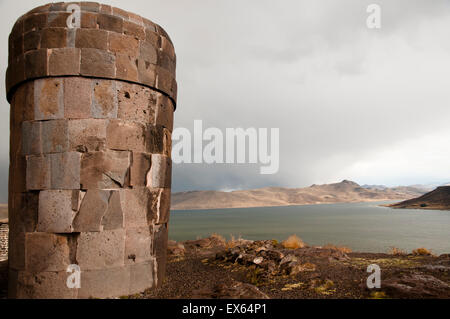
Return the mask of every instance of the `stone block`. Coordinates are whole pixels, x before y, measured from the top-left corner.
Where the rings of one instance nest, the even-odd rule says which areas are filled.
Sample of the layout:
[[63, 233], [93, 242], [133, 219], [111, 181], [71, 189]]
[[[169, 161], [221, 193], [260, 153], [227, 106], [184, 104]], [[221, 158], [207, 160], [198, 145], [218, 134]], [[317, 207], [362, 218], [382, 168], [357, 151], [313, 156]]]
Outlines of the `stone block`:
[[145, 31], [146, 33], [146, 37], [145, 41], [152, 44], [153, 46], [157, 48], [161, 48], [161, 37], [156, 33], [154, 27], [153, 29], [151, 28], [146, 27]]
[[14, 233], [10, 230], [9, 236], [8, 247], [8, 261], [10, 269], [19, 270], [25, 270], [26, 265], [25, 262], [25, 233], [18, 232]]
[[80, 5], [82, 11], [86, 11], [98, 13], [100, 10], [100, 4], [95, 2], [81, 2]]
[[174, 48], [172, 43], [165, 37], [161, 37], [161, 50], [167, 54], [171, 59], [173, 61], [177, 60], [176, 59], [175, 49]]
[[68, 129], [66, 120], [51, 120], [49, 121], [45, 121], [41, 123], [42, 129], [42, 133], [41, 137], [42, 141], [42, 150], [44, 154], [64, 152], [68, 151], [69, 146]]
[[12, 114], [17, 121], [13, 122], [16, 125], [20, 124], [20, 122], [25, 121], [30, 121], [34, 120], [34, 82], [26, 82], [19, 86], [16, 91], [13, 97], [11, 105], [11, 110]]
[[50, 158], [43, 156], [26, 156], [26, 187], [28, 191], [33, 190], [45, 190], [50, 188], [51, 184], [51, 177]]
[[[48, 54], [47, 49], [36, 50], [30, 51], [25, 54], [25, 77], [28, 79], [42, 77], [48, 75]], [[14, 68], [17, 70], [17, 67]]]
[[29, 51], [36, 50], [40, 49], [41, 33], [40, 31], [30, 31], [23, 35], [23, 38], [21, 37], [15, 40], [18, 41], [23, 41], [23, 48], [22, 50], [21, 48], [19, 52], [20, 44], [18, 43], [13, 43], [14, 47], [12, 47], [16, 50], [12, 54], [16, 55], [16, 56]]
[[137, 187], [133, 189], [125, 189], [120, 191], [121, 202], [124, 212], [125, 227], [128, 229], [131, 228], [136, 228], [145, 227], [152, 224], [152, 223], [155, 218], [154, 213], [151, 208], [152, 202], [152, 195], [149, 189], [145, 187]]
[[27, 171], [27, 163], [26, 156], [16, 156], [11, 159], [10, 166], [9, 191], [11, 192], [19, 193], [27, 191], [26, 179]]
[[143, 124], [154, 123], [155, 121], [155, 115], [157, 100], [159, 93], [150, 89], [140, 85], [127, 83], [124, 82], [117, 86], [118, 92], [118, 118], [124, 120], [138, 122]]
[[127, 228], [126, 232], [125, 255], [125, 264], [129, 265], [133, 264], [137, 264], [149, 261], [153, 255], [153, 245], [152, 226], [143, 226], [145, 227], [133, 228]]
[[78, 292], [78, 298], [81, 299], [104, 298], [111, 298], [119, 296], [128, 296], [129, 292], [130, 272], [128, 267], [123, 266], [123, 267], [104, 269], [83, 271], [82, 276], [81, 288]]
[[172, 161], [169, 157], [162, 155], [156, 154], [152, 154], [152, 166], [149, 173], [147, 177], [147, 186], [150, 188], [171, 188]]
[[171, 189], [160, 189], [156, 190], [152, 190], [153, 195], [154, 193], [152, 211], [154, 211], [156, 216], [155, 219], [155, 224], [157, 225], [168, 224], [170, 217], [171, 195]]
[[156, 83], [156, 66], [142, 59], [138, 59], [138, 72], [139, 82], [143, 84], [148, 86], [155, 87]]
[[115, 56], [111, 53], [102, 50], [86, 48], [87, 49], [81, 49], [81, 75], [86, 76], [113, 78], [115, 77]]
[[45, 78], [34, 81], [35, 84], [34, 89], [34, 112], [36, 120], [40, 120], [63, 119], [64, 117], [63, 80], [59, 78]]
[[171, 72], [161, 67], [157, 66], [156, 69], [157, 77], [156, 88], [167, 94], [171, 97], [177, 96], [176, 95], [176, 87], [174, 79], [174, 77], [171, 73]]
[[175, 61], [170, 58], [170, 57], [167, 53], [162, 51], [158, 51], [158, 65], [162, 68], [166, 70], [174, 77], [176, 76], [176, 65]]
[[46, 28], [41, 31], [41, 48], [64, 48], [67, 44], [67, 29], [65, 28]]
[[68, 266], [71, 264], [70, 259], [70, 250], [68, 238], [67, 236], [44, 233], [27, 233], [25, 238], [26, 252], [26, 270], [31, 273], [36, 274], [43, 272], [51, 272], [66, 271]]
[[[49, 12], [48, 16], [47, 27], [52, 28], [63, 28], [67, 27], [67, 20], [71, 14], [72, 13], [66, 12]], [[61, 46], [64, 47], [65, 45]]]
[[25, 80], [25, 57], [23, 56], [19, 56], [16, 61], [10, 64], [6, 72], [6, 87], [8, 93], [16, 84], [17, 84]]
[[73, 227], [75, 232], [79, 233], [84, 232], [98, 232], [103, 231], [102, 219], [105, 215], [109, 205], [109, 200], [111, 195], [111, 191], [97, 190], [88, 190], [82, 201], [79, 211], [73, 223]]
[[92, 80], [79, 77], [70, 77], [64, 79], [64, 115], [66, 119], [87, 119], [91, 117], [92, 93]]
[[65, 153], [58, 153], [49, 155], [51, 168], [51, 189], [75, 190], [80, 189], [80, 178], [81, 154], [77, 152], [67, 152]]
[[9, 298], [14, 299], [76, 299], [78, 295], [78, 289], [69, 289], [67, 286], [67, 279], [69, 275], [66, 271], [52, 272], [44, 272], [37, 274], [33, 274], [26, 271], [16, 271], [12, 270], [10, 273], [10, 277], [8, 293]]
[[97, 80], [93, 82], [93, 92], [92, 115], [93, 117], [98, 119], [109, 118], [117, 118], [118, 107], [116, 85], [116, 81], [106, 80]]
[[39, 192], [30, 192], [28, 193], [13, 193], [9, 206], [9, 229], [11, 234], [22, 234], [35, 232], [37, 227], [38, 219], [39, 197]]
[[144, 153], [132, 152], [132, 162], [130, 170], [130, 186], [146, 186], [147, 184], [146, 179], [151, 167], [151, 155]]
[[138, 75], [137, 62], [136, 58], [132, 57], [129, 56], [125, 54], [121, 54], [117, 53], [116, 56], [116, 77], [119, 79], [124, 79], [122, 80], [137, 82], [139, 79]]
[[154, 288], [156, 285], [154, 274], [156, 266], [156, 260], [152, 259], [144, 263], [134, 264], [129, 266], [130, 274], [130, 286], [129, 295], [132, 295], [145, 292], [148, 289]]
[[145, 34], [145, 30], [143, 26], [138, 24], [134, 22], [126, 21], [125, 20], [123, 26], [124, 34], [126, 35], [134, 37], [136, 39], [141, 40], [145, 40], [146, 35]]
[[144, 41], [140, 41], [139, 55], [140, 59], [141, 59], [152, 64], [157, 64], [158, 62], [158, 50], [155, 46], [148, 42]]
[[119, 120], [110, 120], [107, 130], [107, 148], [115, 150], [128, 150], [138, 152], [144, 152], [148, 149], [147, 145], [146, 132], [145, 126], [139, 123]]
[[81, 28], [85, 28], [94, 29], [97, 27], [97, 14], [89, 12], [82, 12], [81, 15]]
[[76, 215], [78, 207], [74, 207], [74, 198], [79, 198], [81, 191], [61, 190], [51, 190], [49, 191], [41, 191], [39, 195], [39, 207], [37, 231], [44, 233], [56, 233], [61, 234], [74, 232], [73, 222]]
[[164, 279], [167, 260], [167, 255], [168, 233], [168, 228], [167, 224], [163, 225], [159, 225], [154, 227], [154, 244], [153, 242], [154, 251], [153, 253], [156, 258], [157, 264], [157, 283], [159, 287]]
[[106, 140], [106, 129], [108, 124], [107, 120], [99, 119], [83, 119], [81, 120], [72, 120], [68, 121], [69, 149], [73, 151], [83, 152], [81, 153], [90, 152], [101, 151], [105, 150]]
[[59, 49], [53, 49], [49, 50], [49, 75], [53, 76], [70, 75], [78, 75], [80, 72], [80, 60], [81, 50], [74, 48], [61, 48]]
[[125, 20], [128, 20], [129, 18], [129, 14], [128, 12], [124, 10], [119, 8], [113, 7], [113, 12], [114, 16], [118, 16]]
[[99, 12], [107, 15], [112, 15], [113, 11], [112, 10], [112, 6], [103, 4], [101, 4], [100, 7]]
[[76, 33], [76, 37], [75, 46], [78, 48], [92, 48], [102, 50], [108, 50], [108, 32], [104, 30], [94, 29], [77, 29]]
[[162, 154], [167, 156], [171, 156], [171, 148], [172, 144], [171, 135], [170, 131], [161, 126], [149, 126], [147, 134], [148, 136], [148, 149], [150, 153], [157, 154]]
[[120, 191], [112, 191], [109, 201], [108, 206], [102, 221], [103, 230], [110, 230], [119, 229], [124, 227], [124, 217], [122, 205], [120, 198]]
[[81, 166], [81, 179], [82, 189], [116, 189], [124, 187], [128, 184], [130, 161], [130, 152], [107, 151], [105, 152], [96, 152], [83, 154]]
[[22, 155], [37, 155], [42, 153], [41, 125], [41, 122], [34, 122], [26, 121], [22, 123]]
[[121, 267], [124, 266], [125, 246], [125, 230], [119, 229], [120, 230], [86, 233], [81, 233], [78, 239], [78, 242], [76, 258], [81, 269], [85, 271], [91, 270], [111, 268]]
[[123, 20], [122, 18], [106, 14], [99, 14], [97, 17], [97, 21], [99, 28], [104, 30], [111, 31], [121, 34], [123, 33]]
[[24, 32], [27, 32], [33, 30], [39, 30], [45, 28], [47, 23], [47, 13], [39, 13], [35, 14], [31, 14], [27, 16], [26, 17], [24, 23]]
[[173, 131], [174, 116], [174, 112], [175, 108], [173, 103], [172, 100], [165, 95], [163, 94], [159, 94], [158, 96], [156, 112], [156, 120], [155, 124], [163, 126], [171, 132]]
[[127, 55], [131, 57], [137, 57], [139, 54], [139, 41], [135, 37], [121, 34], [114, 33], [110, 33], [109, 38], [109, 45], [108, 49], [112, 52]]

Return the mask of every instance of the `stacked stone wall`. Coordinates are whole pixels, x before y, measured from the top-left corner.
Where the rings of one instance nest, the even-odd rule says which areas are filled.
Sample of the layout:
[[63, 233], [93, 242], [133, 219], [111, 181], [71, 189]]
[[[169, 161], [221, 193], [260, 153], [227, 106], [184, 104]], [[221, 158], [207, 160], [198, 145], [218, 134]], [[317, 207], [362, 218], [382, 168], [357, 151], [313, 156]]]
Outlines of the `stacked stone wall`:
[[[7, 75], [7, 91], [11, 106], [11, 132], [9, 201], [10, 205], [9, 280], [9, 297], [15, 298], [104, 298], [135, 294], [159, 286], [164, 278], [171, 189], [171, 135], [173, 128], [173, 114], [176, 106], [175, 55], [172, 43], [162, 28], [148, 20], [116, 8], [88, 2], [81, 5], [81, 28], [67, 28], [67, 3], [50, 4], [34, 9], [19, 19], [10, 35], [10, 57]], [[72, 264], [81, 268], [81, 289], [72, 289], [67, 286], [67, 269]]]

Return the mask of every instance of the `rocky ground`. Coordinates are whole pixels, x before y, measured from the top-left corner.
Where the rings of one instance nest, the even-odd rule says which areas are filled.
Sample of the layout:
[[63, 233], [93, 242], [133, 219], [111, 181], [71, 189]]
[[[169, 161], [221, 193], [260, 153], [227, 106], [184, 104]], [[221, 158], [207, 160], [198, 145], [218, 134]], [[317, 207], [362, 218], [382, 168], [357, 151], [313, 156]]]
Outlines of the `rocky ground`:
[[[278, 298], [276, 299], [292, 298], [296, 299], [311, 298], [317, 299], [328, 298], [450, 298], [450, 254], [434, 256], [425, 250], [418, 250], [413, 254], [405, 254], [400, 251], [395, 251], [391, 254], [351, 253], [348, 249], [337, 247], [306, 247], [298, 248], [294, 245], [288, 245], [274, 241], [251, 241], [239, 240], [226, 243], [219, 235], [214, 237], [181, 243], [170, 242], [167, 269], [167, 278], [160, 289], [128, 297], [132, 299], [182, 299], [210, 298], [231, 299], [238, 298], [251, 299]], [[369, 274], [366, 267], [371, 264], [378, 264], [381, 269], [381, 289], [368, 290], [366, 283]], [[0, 298], [6, 297], [6, 262], [1, 262], [0, 267]]]
[[[230, 244], [217, 237], [182, 243], [170, 242], [167, 278], [160, 290], [131, 297], [136, 298], [273, 298], [281, 299], [288, 298], [300, 299], [307, 298], [321, 299], [328, 298], [450, 298], [450, 255], [433, 256], [424, 251], [420, 251], [407, 255], [397, 251], [397, 255], [391, 254], [349, 253], [347, 249], [336, 247], [323, 248], [311, 247], [288, 249], [274, 241], [238, 241]], [[367, 268], [371, 264], [378, 264], [381, 268], [382, 289], [368, 290], [366, 283], [368, 277]]]

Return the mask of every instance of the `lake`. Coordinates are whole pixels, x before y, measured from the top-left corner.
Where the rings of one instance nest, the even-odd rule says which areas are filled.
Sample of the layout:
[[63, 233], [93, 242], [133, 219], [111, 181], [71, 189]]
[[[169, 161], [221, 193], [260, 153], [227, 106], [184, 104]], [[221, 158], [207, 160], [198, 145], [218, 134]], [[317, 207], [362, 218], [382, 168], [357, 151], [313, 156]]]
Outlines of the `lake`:
[[435, 254], [450, 253], [450, 211], [395, 209], [378, 206], [390, 202], [371, 203], [350, 203], [280, 207], [221, 209], [201, 211], [175, 211], [171, 212], [170, 231], [170, 239], [178, 241], [192, 240], [216, 233], [228, 238], [232, 235], [252, 240], [274, 239], [281, 241], [293, 234], [297, 235], [310, 245], [320, 246], [329, 243], [351, 247], [352, 251], [371, 252], [386, 252], [393, 246], [408, 251], [420, 247], [430, 248]]

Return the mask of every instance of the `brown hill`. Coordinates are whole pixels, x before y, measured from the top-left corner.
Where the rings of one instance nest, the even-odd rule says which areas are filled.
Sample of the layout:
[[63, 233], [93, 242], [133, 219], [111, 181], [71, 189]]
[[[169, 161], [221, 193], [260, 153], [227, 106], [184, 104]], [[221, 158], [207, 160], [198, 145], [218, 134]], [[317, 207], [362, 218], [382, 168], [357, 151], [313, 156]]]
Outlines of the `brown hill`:
[[293, 189], [285, 188], [267, 188], [229, 192], [211, 191], [203, 191], [176, 193], [172, 195], [172, 210], [185, 210], [208, 209], [231, 208], [258, 207], [303, 205], [330, 203], [353, 202], [362, 202], [392, 200], [401, 200], [413, 198], [424, 194], [422, 190], [411, 188], [393, 189], [387, 188], [382, 190], [378, 189], [367, 189], [362, 187], [356, 183], [346, 180], [340, 183], [320, 185], [314, 185], [310, 187]]
[[390, 207], [397, 208], [423, 209], [448, 210], [450, 210], [450, 186], [443, 186], [436, 189], [417, 198], [412, 199], [401, 202], [396, 204], [390, 205]]

